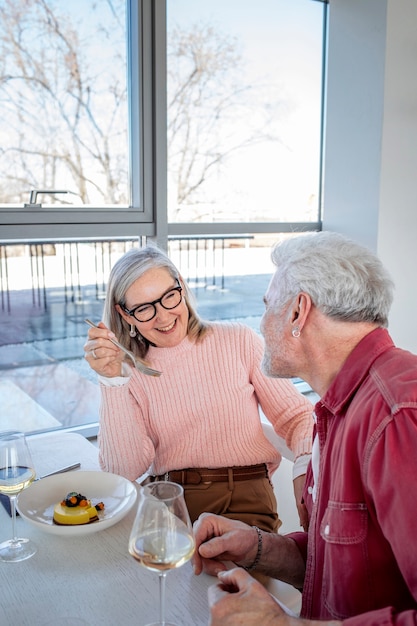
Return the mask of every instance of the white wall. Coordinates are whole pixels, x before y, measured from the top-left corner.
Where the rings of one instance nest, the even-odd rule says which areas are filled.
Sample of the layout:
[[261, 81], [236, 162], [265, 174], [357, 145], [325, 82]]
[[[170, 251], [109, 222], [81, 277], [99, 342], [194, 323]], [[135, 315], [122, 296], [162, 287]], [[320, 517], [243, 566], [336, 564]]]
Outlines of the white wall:
[[417, 353], [417, 302], [415, 273], [417, 266], [417, 87], [417, 0], [330, 0], [329, 15], [328, 75], [323, 228], [344, 233], [376, 251], [390, 272], [396, 285], [395, 300], [390, 318], [390, 332], [398, 345]]
[[389, 0], [388, 7], [383, 136], [382, 147], [378, 247], [378, 253], [391, 272], [396, 284], [396, 293], [390, 321], [390, 330], [397, 344], [417, 353], [417, 282], [416, 278], [417, 264], [417, 6], [416, 0]]

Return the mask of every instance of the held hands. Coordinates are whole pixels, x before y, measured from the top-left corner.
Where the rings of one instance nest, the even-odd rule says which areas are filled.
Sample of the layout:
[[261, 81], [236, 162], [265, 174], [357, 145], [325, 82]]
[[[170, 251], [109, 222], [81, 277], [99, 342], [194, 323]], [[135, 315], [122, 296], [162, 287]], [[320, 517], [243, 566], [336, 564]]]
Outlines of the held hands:
[[90, 328], [88, 332], [88, 339], [84, 346], [85, 358], [88, 362], [91, 368], [100, 375], [110, 378], [122, 375], [122, 363], [124, 359], [124, 353], [110, 341], [109, 337], [115, 337], [115, 335], [105, 326], [103, 322], [99, 322], [98, 328]]

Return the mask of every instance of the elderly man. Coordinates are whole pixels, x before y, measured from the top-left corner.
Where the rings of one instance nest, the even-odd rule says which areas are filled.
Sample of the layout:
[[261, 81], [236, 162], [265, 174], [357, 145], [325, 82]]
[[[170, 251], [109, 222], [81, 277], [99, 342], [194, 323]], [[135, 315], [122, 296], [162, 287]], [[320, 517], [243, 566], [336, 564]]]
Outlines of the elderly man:
[[[212, 626], [310, 624], [382, 625], [397, 624], [403, 626], [417, 624], [417, 550], [415, 517], [417, 490], [417, 356], [395, 347], [386, 329], [394, 287], [381, 263], [370, 251], [335, 233], [323, 232], [293, 237], [277, 245], [271, 253], [276, 269], [267, 291], [261, 329], [265, 339], [264, 372], [273, 377], [301, 377], [322, 397], [315, 407], [316, 425], [312, 463], [306, 479], [305, 498], [310, 517], [309, 533], [299, 532], [284, 536], [264, 533], [255, 528], [204, 513], [196, 523], [195, 530], [198, 549], [194, 561], [195, 573], [206, 571], [219, 577], [220, 583], [209, 590]], [[242, 568], [254, 569], [290, 583], [302, 590], [301, 619], [287, 617], [265, 589]], [[240, 567], [227, 571], [223, 561], [233, 561]]]

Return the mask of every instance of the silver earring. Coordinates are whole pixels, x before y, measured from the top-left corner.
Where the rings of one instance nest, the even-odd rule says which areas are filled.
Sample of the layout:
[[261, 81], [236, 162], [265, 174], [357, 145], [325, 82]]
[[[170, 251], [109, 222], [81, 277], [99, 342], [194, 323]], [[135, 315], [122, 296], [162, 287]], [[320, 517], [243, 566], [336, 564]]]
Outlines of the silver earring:
[[301, 333], [299, 327], [296, 327], [292, 329], [292, 336], [295, 338], [299, 338]]
[[136, 337], [137, 333], [137, 331], [135, 325], [131, 324], [130, 327], [129, 335], [133, 338]]

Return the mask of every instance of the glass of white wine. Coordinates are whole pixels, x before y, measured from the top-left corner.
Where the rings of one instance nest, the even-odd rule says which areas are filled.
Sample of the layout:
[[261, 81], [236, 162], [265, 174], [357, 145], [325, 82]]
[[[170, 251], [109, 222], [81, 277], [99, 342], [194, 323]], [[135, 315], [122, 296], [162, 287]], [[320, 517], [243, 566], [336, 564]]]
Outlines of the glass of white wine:
[[191, 524], [184, 498], [183, 488], [178, 484], [167, 481], [160, 481], [149, 484], [142, 488], [136, 516], [129, 539], [129, 553], [146, 568], [159, 573], [160, 607], [160, 620], [146, 626], [176, 626], [172, 623], [165, 620], [165, 589], [166, 575], [169, 570], [180, 567], [192, 557], [195, 549], [195, 543]]
[[16, 498], [18, 494], [32, 483], [36, 475], [28, 445], [24, 434], [16, 431], [0, 432], [0, 493], [7, 495], [10, 499], [12, 523], [12, 538], [0, 544], [0, 561], [13, 562], [21, 561], [29, 558], [36, 553], [36, 547], [31, 540], [24, 538], [18, 538], [16, 532]]

